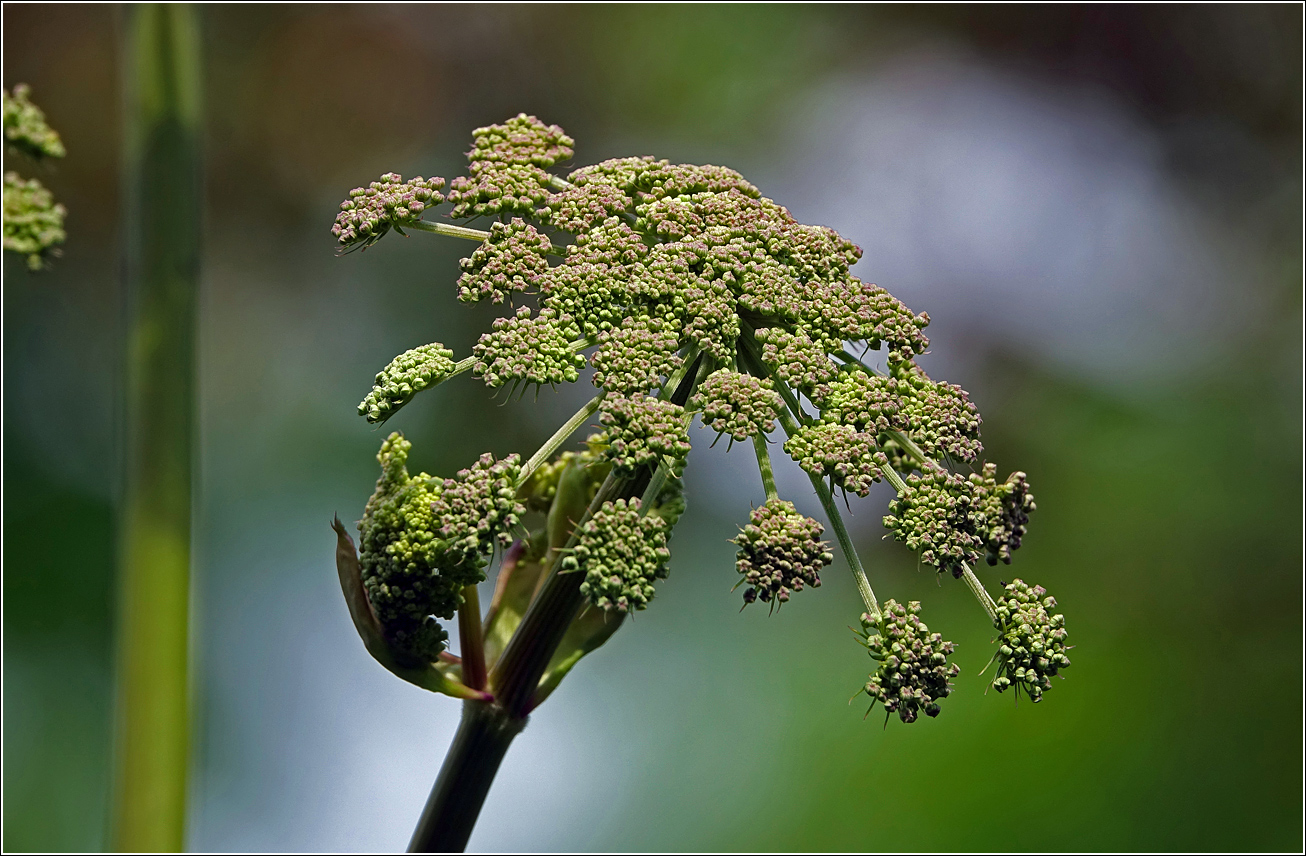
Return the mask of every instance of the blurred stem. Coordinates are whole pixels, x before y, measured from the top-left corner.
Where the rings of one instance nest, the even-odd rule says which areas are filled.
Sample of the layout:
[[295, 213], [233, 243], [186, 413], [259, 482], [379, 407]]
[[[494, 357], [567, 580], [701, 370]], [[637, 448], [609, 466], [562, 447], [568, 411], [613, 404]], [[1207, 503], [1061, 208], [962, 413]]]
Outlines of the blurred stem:
[[463, 589], [463, 602], [458, 612], [460, 640], [462, 681], [465, 685], [475, 690], [484, 690], [486, 686], [486, 668], [478, 590], [474, 583]]
[[[512, 739], [524, 727], [544, 672], [563, 638], [586, 601], [580, 591], [582, 573], [559, 574], [560, 559], [567, 554], [565, 549], [556, 551], [539, 592], [531, 602], [490, 675], [490, 689], [495, 697], [492, 703], [466, 701], [460, 726], [409, 845], [410, 852], [437, 852], [460, 851], [465, 848], [493, 779]], [[653, 476], [646, 467], [631, 478], [610, 473], [579, 520], [574, 523], [567, 547], [574, 546], [575, 532], [605, 501], [640, 497]], [[684, 406], [703, 372], [689, 369], [682, 376], [670, 400]]]
[[768, 502], [778, 499], [778, 493], [775, 482], [766, 436], [760, 432], [753, 437], [753, 443], [761, 477]]
[[129, 306], [126, 377], [125, 475], [120, 524], [120, 566], [116, 677], [116, 717], [111, 846], [118, 851], [179, 851], [183, 847], [189, 735], [188, 622], [192, 479], [195, 426], [195, 327], [200, 254], [200, 65], [197, 15], [189, 5], [146, 4], [126, 10], [125, 80], [126, 92], [126, 265]]

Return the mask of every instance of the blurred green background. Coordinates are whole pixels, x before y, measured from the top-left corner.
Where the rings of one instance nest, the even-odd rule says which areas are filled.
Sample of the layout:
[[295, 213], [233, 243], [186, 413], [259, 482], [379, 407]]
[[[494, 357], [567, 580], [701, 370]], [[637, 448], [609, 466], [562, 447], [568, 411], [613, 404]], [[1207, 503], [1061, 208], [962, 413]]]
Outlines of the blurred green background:
[[[331, 514], [356, 520], [373, 482], [379, 434], [353, 414], [374, 373], [399, 351], [438, 339], [464, 355], [493, 315], [453, 299], [460, 244], [421, 234], [338, 259], [328, 229], [344, 192], [383, 173], [459, 175], [472, 128], [529, 111], [577, 138], [577, 165], [628, 153], [733, 165], [805, 222], [832, 225], [867, 250], [855, 272], [933, 316], [928, 372], [966, 386], [983, 412], [989, 459], [1029, 473], [1040, 506], [1014, 566], [983, 578], [1021, 576], [1048, 586], [1068, 617], [1075, 666], [1038, 707], [983, 691], [990, 632], [969, 594], [882, 538], [883, 493], [852, 503], [854, 528], [879, 595], [924, 600], [927, 623], [958, 642], [962, 676], [940, 719], [906, 726], [847, 704], [871, 663], [846, 629], [860, 610], [841, 561], [778, 615], [739, 611], [729, 539], [762, 493], [748, 458], [697, 432], [688, 485], [691, 510], [674, 537], [672, 573], [654, 605], [571, 675], [512, 748], [470, 844], [474, 850], [1301, 850], [1302, 842], [1301, 7], [1291, 6], [822, 7], [818, 6], [217, 6], [204, 7], [207, 199], [201, 329], [202, 488], [197, 498], [195, 756], [189, 846], [207, 851], [403, 848], [457, 722], [458, 705], [396, 681], [368, 659], [350, 626], [332, 568]], [[65, 256], [39, 277], [4, 260], [4, 849], [96, 849], [104, 843], [111, 689], [112, 571], [122, 353], [118, 20], [113, 7], [4, 5], [4, 86], [26, 81], [67, 144], [68, 158], [36, 173], [70, 210]], [[466, 378], [421, 397], [391, 423], [414, 439], [416, 467], [448, 473], [486, 452], [530, 451], [587, 396], [584, 386], [506, 404]], [[815, 512], [799, 472], [780, 472], [781, 490]]]

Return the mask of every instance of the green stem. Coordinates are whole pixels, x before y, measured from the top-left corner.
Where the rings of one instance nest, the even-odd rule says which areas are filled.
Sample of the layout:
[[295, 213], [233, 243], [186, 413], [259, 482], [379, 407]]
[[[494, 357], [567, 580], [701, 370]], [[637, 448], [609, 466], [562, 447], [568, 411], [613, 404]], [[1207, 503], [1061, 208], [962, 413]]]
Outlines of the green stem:
[[758, 465], [766, 495], [767, 503], [779, 498], [775, 482], [766, 436], [760, 432], [753, 437], [753, 442]]
[[671, 468], [665, 456], [661, 461], [640, 498], [642, 515], [648, 514], [670, 475]]
[[110, 847], [122, 851], [178, 851], [183, 848], [189, 748], [188, 608], [195, 421], [195, 328], [200, 259], [200, 64], [197, 14], [189, 5], [147, 4], [128, 10], [125, 82], [127, 277], [130, 306], [126, 375], [125, 475], [121, 512], [115, 745]]
[[606, 394], [606, 389], [594, 397], [556, 431], [527, 462], [518, 479], [518, 485], [524, 484], [536, 470], [555, 453], [558, 448], [565, 441], [598, 410]]
[[491, 232], [454, 225], [421, 220], [403, 223], [401, 228], [410, 228], [435, 234], [475, 241], [482, 242], [490, 237]]
[[463, 590], [463, 601], [458, 612], [461, 656], [461, 673], [462, 683], [473, 690], [484, 690], [487, 685], [487, 680], [483, 633], [477, 585], [467, 585]]
[[973, 594], [987, 613], [989, 618], [996, 626], [998, 622], [997, 608], [996, 604], [968, 564], [962, 562], [963, 578]]
[[884, 377], [881, 373], [865, 363], [858, 357], [845, 351], [838, 351], [836, 352], [831, 352], [830, 356], [846, 365], [854, 365], [860, 368], [872, 376]]
[[920, 465], [924, 466], [932, 462], [920, 448], [917, 444], [901, 431], [892, 430], [887, 433], [900, 447], [914, 458]]
[[904, 494], [908, 490], [907, 486], [899, 474], [890, 466], [881, 467], [881, 473], [890, 484], [895, 488], [896, 492], [900, 495]]
[[[821, 478], [809, 474], [809, 478], [830, 521], [853, 574], [859, 592], [868, 613], [872, 619], [878, 621], [880, 616], [878, 601], [870, 585], [851, 538], [829, 488]], [[789, 417], [785, 433], [789, 433], [790, 426], [797, 427]]]
[[[871, 618], [878, 621], [880, 614], [877, 600], [832, 494], [824, 480], [809, 473], [809, 479], [830, 521], [855, 580], [859, 594]], [[785, 402], [787, 409], [779, 414], [779, 420], [787, 436], [792, 437], [801, 429], [794, 415], [803, 413], [791, 390], [777, 378], [772, 378], [773, 386]], [[746, 331], [741, 337], [744, 347], [741, 352], [749, 371], [758, 377], [765, 378], [769, 376], [756, 353], [756, 343], [752, 338], [751, 331]]]
[[460, 852], [464, 850], [494, 778], [512, 740], [524, 727], [526, 719], [511, 716], [499, 706], [477, 701], [465, 701], [459, 727], [410, 842], [408, 852]]

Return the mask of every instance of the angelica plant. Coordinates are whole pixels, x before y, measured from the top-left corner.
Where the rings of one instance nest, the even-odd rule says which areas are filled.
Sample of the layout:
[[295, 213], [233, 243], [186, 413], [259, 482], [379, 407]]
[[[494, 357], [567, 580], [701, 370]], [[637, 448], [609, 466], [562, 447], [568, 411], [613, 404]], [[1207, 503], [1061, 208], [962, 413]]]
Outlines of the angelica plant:
[[[36, 178], [24, 179], [15, 171], [7, 170], [4, 174], [3, 204], [4, 210], [3, 249], [25, 257], [28, 268], [35, 272], [45, 267], [51, 257], [58, 254], [58, 246], [65, 241], [64, 220], [67, 211], [62, 204], [56, 203], [50, 191]], [[65, 156], [65, 150], [58, 133], [49, 127], [41, 110], [29, 100], [30, 87], [24, 84], [14, 86], [12, 96], [7, 90], [3, 92], [3, 128], [6, 153], [20, 153], [38, 162]]]
[[[964, 580], [997, 634], [995, 687], [1040, 701], [1067, 660], [1064, 623], [1045, 591], [1016, 580], [995, 603], [975, 573], [979, 561], [1010, 563], [1035, 507], [1024, 472], [998, 482], [996, 466], [981, 462], [980, 414], [962, 388], [930, 378], [916, 361], [928, 349], [927, 317], [851, 273], [862, 250], [829, 228], [802, 224], [732, 169], [637, 157], [611, 159], [561, 175], [551, 171], [572, 156], [574, 143], [561, 129], [524, 115], [475, 131], [467, 175], [450, 180], [389, 174], [349, 193], [332, 229], [342, 253], [371, 247], [390, 233], [426, 232], [475, 241], [455, 286], [459, 301], [500, 305], [501, 316], [462, 359], [438, 342], [405, 352], [382, 370], [357, 412], [373, 424], [391, 420], [416, 394], [465, 373], [512, 393], [577, 381], [588, 362], [596, 395], [530, 456], [484, 457], [449, 479], [408, 472], [409, 441], [392, 432], [377, 455], [383, 471], [359, 525], [358, 548], [337, 519], [337, 565], [350, 611], [369, 652], [398, 677], [465, 701], [463, 720], [411, 842], [413, 850], [462, 849], [509, 742], [573, 666], [620, 628], [626, 615], [649, 607], [670, 567], [669, 541], [684, 504], [680, 483], [691, 448], [691, 420], [755, 455], [766, 499], [739, 531], [735, 582], [745, 606], [761, 601], [774, 613], [805, 590], [817, 588], [834, 557], [819, 523], [779, 496], [772, 468], [773, 445], [806, 471], [861, 594], [859, 639], [872, 660], [863, 693], [905, 723], [939, 714], [958, 674], [951, 643], [922, 623], [920, 604], [877, 599], [836, 503], [836, 494], [864, 496], [881, 480], [895, 488], [885, 528], [942, 574]], [[476, 592], [496, 551], [501, 553], [493, 602], [483, 616]], [[457, 616], [460, 656], [449, 654], [443, 624]], [[585, 424], [595, 428], [580, 451], [558, 451]], [[487, 221], [482, 230], [448, 221]]]

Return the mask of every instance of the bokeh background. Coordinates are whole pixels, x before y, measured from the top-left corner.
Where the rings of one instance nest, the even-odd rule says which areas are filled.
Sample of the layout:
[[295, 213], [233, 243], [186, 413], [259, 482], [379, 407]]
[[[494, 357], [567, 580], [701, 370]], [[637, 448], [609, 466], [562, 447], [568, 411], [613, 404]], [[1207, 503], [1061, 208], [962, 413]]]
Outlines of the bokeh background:
[[[688, 514], [675, 534], [672, 572], [655, 603], [572, 674], [512, 747], [471, 842], [472, 849], [721, 850], [1300, 850], [1302, 843], [1301, 7], [1293, 6], [822, 7], [818, 6], [230, 6], [204, 6], [207, 198], [201, 329], [202, 486], [197, 499], [195, 734], [190, 846], [208, 850], [402, 849], [456, 725], [459, 705], [397, 681], [368, 659], [349, 622], [333, 571], [331, 515], [356, 520], [371, 489], [381, 436], [353, 413], [376, 371], [399, 351], [438, 339], [464, 355], [492, 315], [453, 299], [461, 243], [422, 234], [337, 259], [328, 227], [346, 190], [384, 173], [459, 175], [472, 128], [525, 111], [562, 125], [578, 140], [576, 165], [627, 153], [733, 165], [805, 222], [831, 225], [866, 249], [856, 272], [933, 317], [927, 371], [965, 386], [983, 411], [989, 459], [1030, 474], [1040, 509], [1010, 573], [1042, 582], [1060, 599], [1076, 647], [1067, 677], [1038, 707], [983, 691], [990, 631], [965, 589], [921, 569], [902, 546], [882, 541], [883, 492], [851, 504], [854, 530], [880, 596], [924, 600], [929, 625], [958, 641], [962, 676], [940, 719], [906, 726], [847, 704], [871, 665], [848, 631], [860, 608], [841, 561], [779, 614], [738, 610], [730, 538], [762, 491], [748, 458], [695, 429]], [[4, 849], [96, 849], [104, 843], [111, 701], [112, 568], [122, 357], [119, 14], [112, 7], [4, 5], [4, 86], [25, 81], [67, 143], [68, 158], [38, 174], [69, 208], [67, 250], [51, 271], [35, 276], [4, 259]], [[391, 422], [414, 440], [417, 467], [447, 474], [486, 452], [530, 451], [586, 396], [585, 385], [506, 404], [466, 377], [421, 397]], [[814, 513], [801, 473], [784, 469], [780, 487]]]

